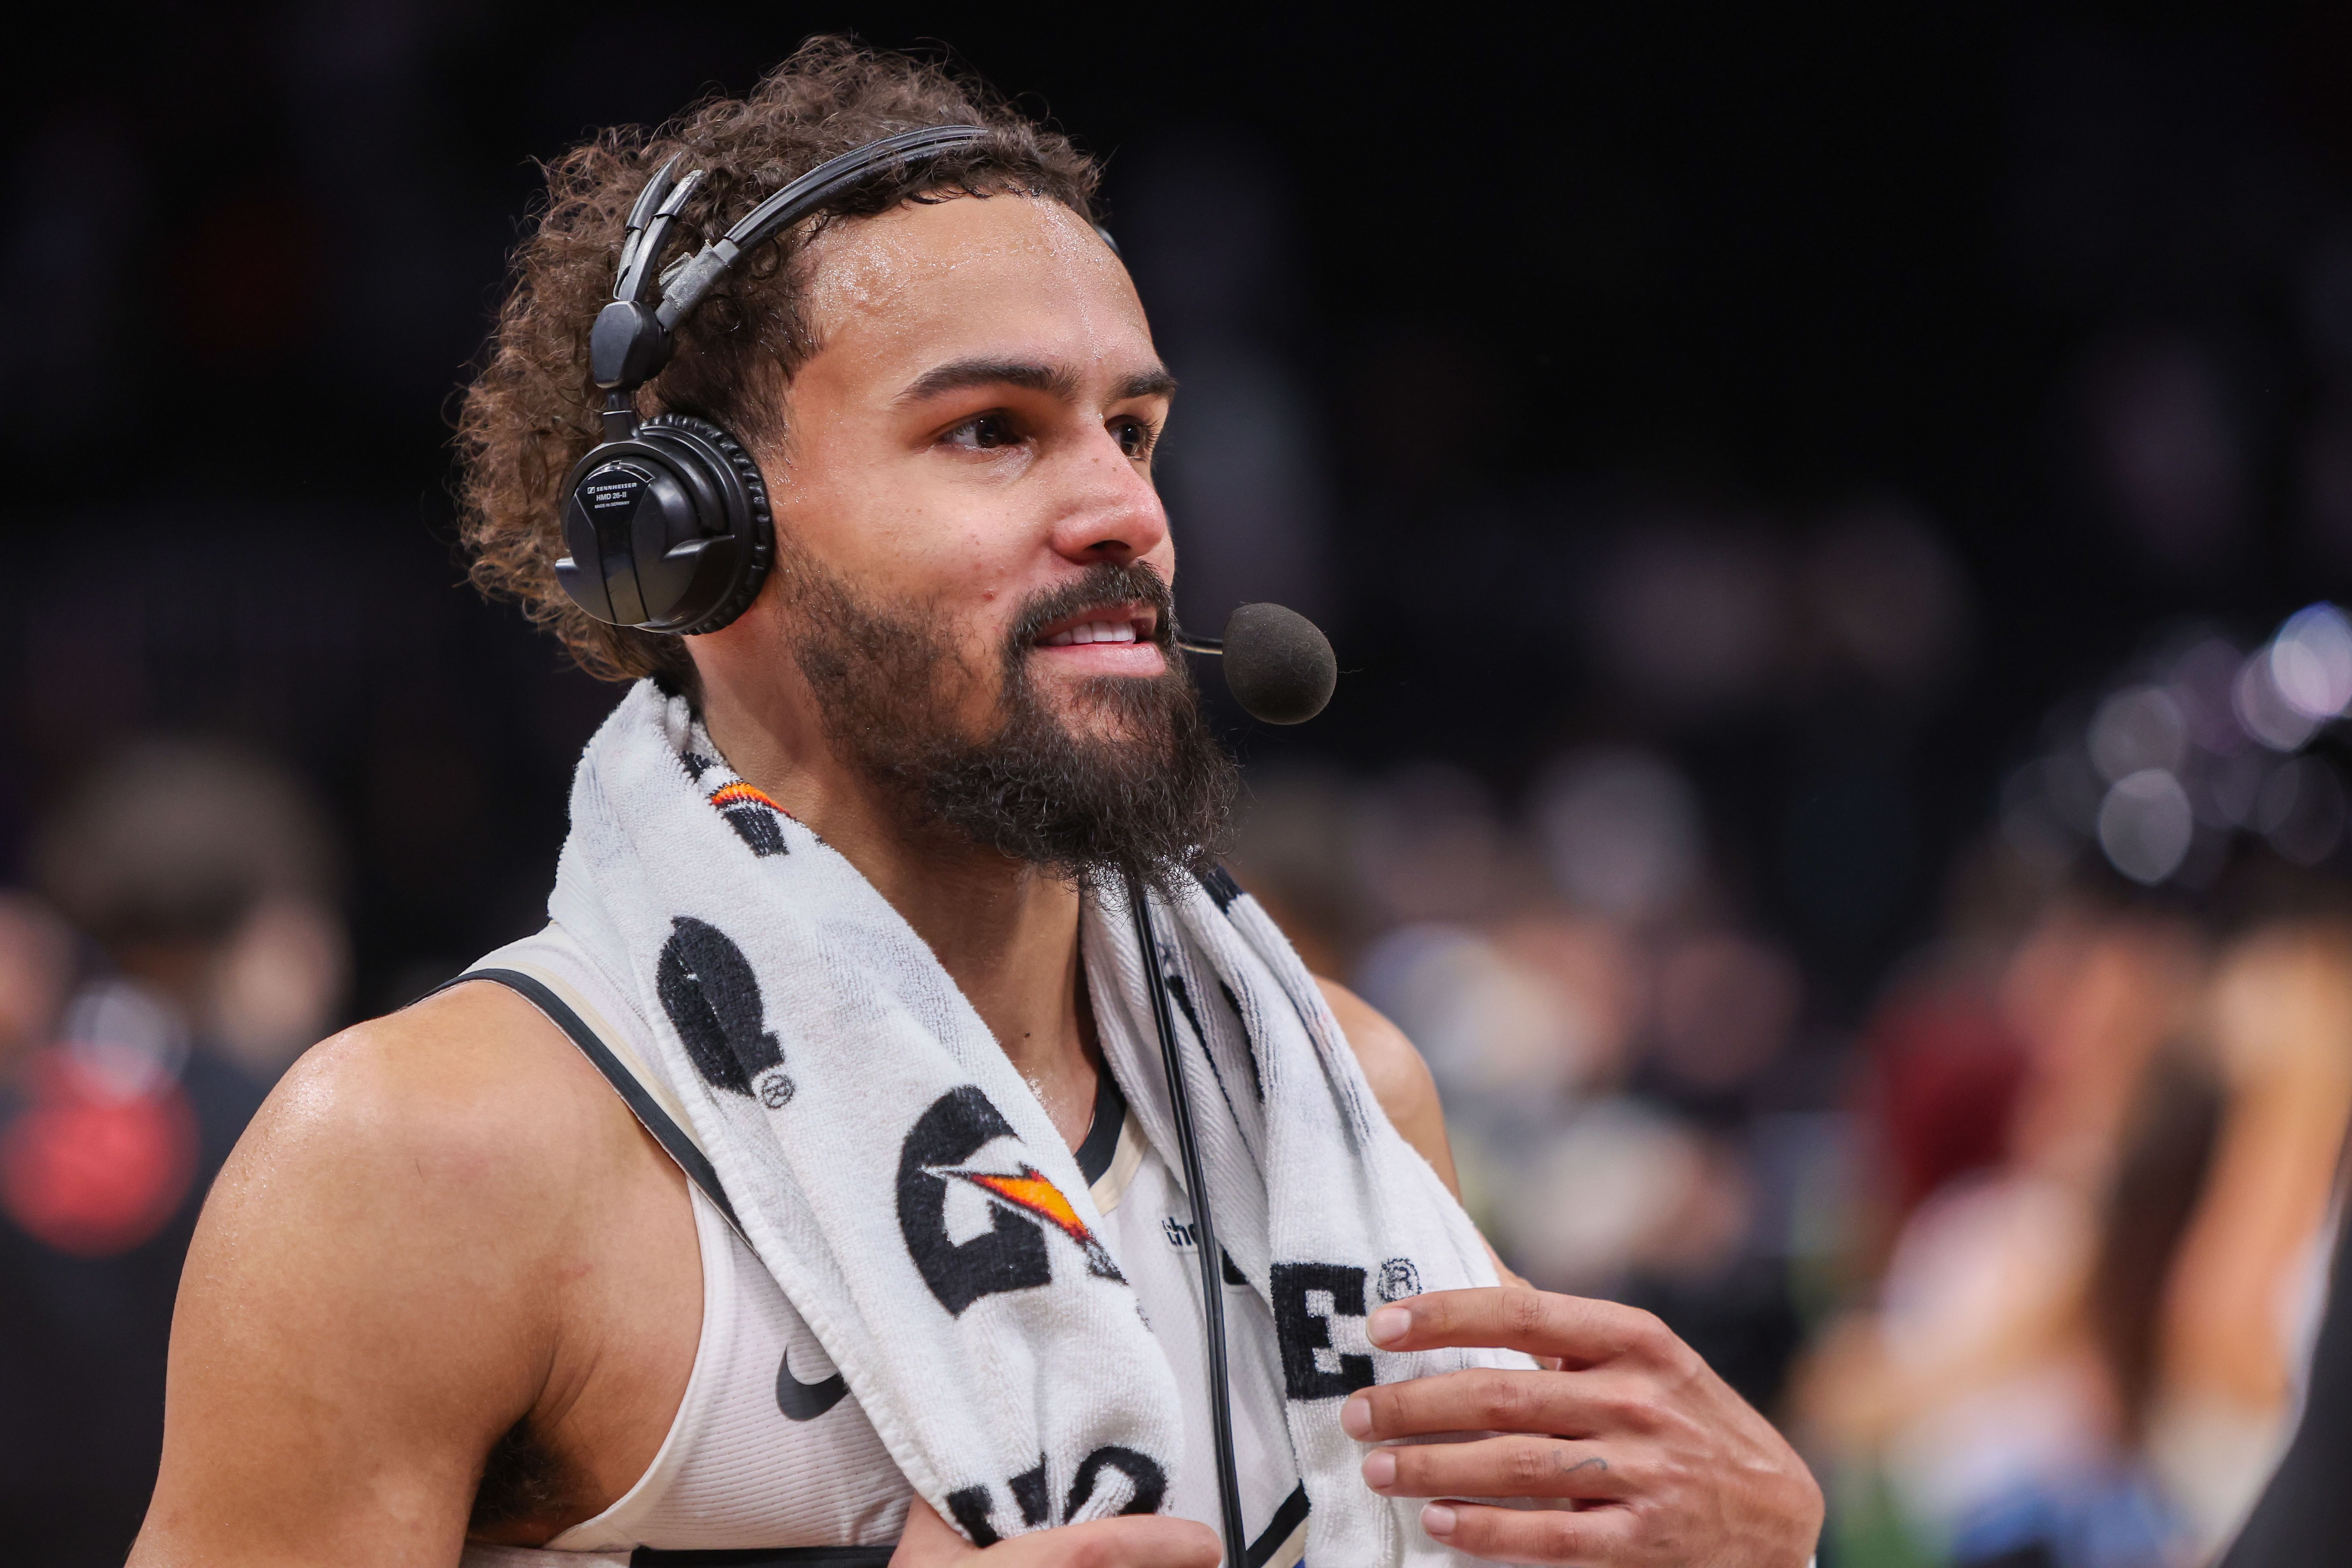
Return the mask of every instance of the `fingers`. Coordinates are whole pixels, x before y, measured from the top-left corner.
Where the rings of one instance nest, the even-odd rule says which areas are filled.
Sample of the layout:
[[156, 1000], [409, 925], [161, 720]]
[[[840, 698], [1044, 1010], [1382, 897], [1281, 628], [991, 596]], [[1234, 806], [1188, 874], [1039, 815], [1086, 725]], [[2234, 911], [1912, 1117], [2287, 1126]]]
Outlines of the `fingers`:
[[1534, 1433], [1553, 1436], [1593, 1438], [1654, 1432], [1659, 1414], [1636, 1380], [1612, 1370], [1567, 1373], [1517, 1369], [1473, 1369], [1366, 1388], [1349, 1396], [1339, 1413], [1342, 1429], [1358, 1440], [1377, 1442], [1412, 1436], [1487, 1431]]
[[1554, 1510], [1525, 1510], [1455, 1501], [1431, 1503], [1422, 1510], [1422, 1525], [1433, 1540], [1475, 1557], [1504, 1563], [1589, 1568], [1627, 1561], [1634, 1544], [1633, 1514], [1623, 1508], [1604, 1507], [1572, 1511]]
[[1384, 1351], [1408, 1351], [1454, 1346], [1507, 1347], [1536, 1355], [1559, 1356], [1570, 1367], [1589, 1366], [1624, 1357], [1662, 1360], [1687, 1351], [1654, 1314], [1619, 1304], [1515, 1287], [1497, 1287], [1428, 1293], [1377, 1310], [1367, 1321], [1366, 1331], [1372, 1343]]
[[1400, 1497], [1451, 1497], [1466, 1496], [1611, 1500], [1627, 1497], [1636, 1479], [1623, 1471], [1623, 1452], [1619, 1450], [1619, 1468], [1593, 1445], [1518, 1434], [1462, 1443], [1404, 1446], [1375, 1449], [1363, 1462], [1362, 1474], [1368, 1487], [1382, 1495]]

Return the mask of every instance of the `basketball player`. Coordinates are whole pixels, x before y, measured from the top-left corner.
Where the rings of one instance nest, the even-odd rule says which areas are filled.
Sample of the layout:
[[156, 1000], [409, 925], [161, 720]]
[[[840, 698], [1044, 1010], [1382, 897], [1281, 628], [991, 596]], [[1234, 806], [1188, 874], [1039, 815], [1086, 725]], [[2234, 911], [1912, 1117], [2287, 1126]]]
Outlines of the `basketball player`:
[[[928, 66], [819, 39], [739, 101], [711, 101], [651, 140], [604, 137], [561, 161], [464, 420], [478, 580], [517, 595], [599, 674], [656, 678], [690, 694], [730, 766], [845, 856], [931, 948], [1076, 1152], [1118, 1257], [1178, 1370], [1198, 1365], [1183, 1196], [1102, 1069], [1078, 961], [1079, 890], [1089, 871], [1189, 865], [1220, 837], [1234, 783], [1169, 642], [1174, 550], [1150, 469], [1173, 393], [1123, 265], [1089, 220], [1094, 169], [1062, 139]], [[476, 982], [318, 1046], [282, 1082], [215, 1187], [187, 1266], [173, 1340], [164, 1459], [134, 1564], [468, 1564], [705, 1562], [1210, 1568], [1219, 1558], [1214, 1481], [1180, 1475], [1165, 1513], [1044, 1530], [978, 1550], [916, 1498], [782, 1290], [563, 1033], [514, 992]], [[1376, 1346], [1513, 1346], [1559, 1370], [1460, 1373], [1365, 1389], [1340, 1407], [1375, 1492], [1423, 1499], [1422, 1529], [1467, 1555], [1517, 1563], [1803, 1565], [1822, 1519], [1817, 1487], [1781, 1437], [1654, 1318], [1629, 1309], [1512, 1287], [1411, 1297], [1368, 1319]], [[775, 496], [778, 565], [751, 610], [719, 632], [674, 639], [590, 621], [558, 592], [556, 485], [594, 436], [583, 342], [610, 287], [625, 214], [654, 169], [676, 151], [709, 174], [695, 219], [714, 235], [768, 193], [835, 153], [912, 127], [957, 122], [994, 132], [968, 159], [885, 177], [738, 276], [694, 318], [643, 406], [698, 413], [744, 437]], [[1307, 1508], [1283, 1426], [1281, 1371], [1265, 1304], [1234, 1291], [1232, 1380], [1252, 1568], [1296, 1563]], [[1450, 1181], [1451, 1163], [1432, 1079], [1394, 1026], [1329, 984], [1330, 1005], [1396, 1129]], [[1185, 1388], [1188, 1452], [1209, 1451], [1207, 1394]], [[1480, 1430], [1483, 1441], [1386, 1446], [1391, 1439]], [[1543, 1499], [1539, 1510], [1445, 1501], [1472, 1497]]]

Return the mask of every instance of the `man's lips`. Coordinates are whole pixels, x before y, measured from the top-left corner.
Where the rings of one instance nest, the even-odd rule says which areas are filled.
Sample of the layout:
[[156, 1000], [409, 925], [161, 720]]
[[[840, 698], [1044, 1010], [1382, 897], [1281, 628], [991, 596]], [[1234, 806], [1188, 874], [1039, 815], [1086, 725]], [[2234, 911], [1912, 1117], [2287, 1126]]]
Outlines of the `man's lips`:
[[1154, 640], [1158, 612], [1149, 605], [1129, 605], [1097, 606], [1049, 623], [1037, 636], [1034, 646], [1053, 648], [1106, 644], [1150, 644]]
[[1096, 605], [1047, 623], [1035, 634], [1032, 652], [1049, 668], [1068, 674], [1154, 678], [1167, 670], [1166, 656], [1156, 639], [1160, 617], [1154, 605], [1131, 602]]

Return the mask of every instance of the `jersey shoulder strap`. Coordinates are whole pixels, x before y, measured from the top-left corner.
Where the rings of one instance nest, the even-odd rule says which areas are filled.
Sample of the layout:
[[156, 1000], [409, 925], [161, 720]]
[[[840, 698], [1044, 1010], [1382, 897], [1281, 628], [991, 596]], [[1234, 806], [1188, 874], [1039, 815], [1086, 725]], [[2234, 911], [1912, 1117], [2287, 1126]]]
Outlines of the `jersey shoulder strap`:
[[742, 1232], [741, 1223], [708, 1155], [613, 1047], [555, 989], [538, 977], [513, 968], [487, 963], [456, 976], [436, 991], [481, 980], [505, 986], [530, 1003], [570, 1037], [585, 1058], [601, 1072], [638, 1121], [740, 1236]]

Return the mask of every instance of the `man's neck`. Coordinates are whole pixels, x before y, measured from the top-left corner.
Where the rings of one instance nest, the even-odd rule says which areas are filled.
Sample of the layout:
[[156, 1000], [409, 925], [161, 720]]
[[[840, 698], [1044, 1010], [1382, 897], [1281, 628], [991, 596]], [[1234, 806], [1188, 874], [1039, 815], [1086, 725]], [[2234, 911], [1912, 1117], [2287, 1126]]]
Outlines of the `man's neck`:
[[1079, 893], [1068, 883], [937, 827], [916, 825], [881, 784], [840, 757], [820, 733], [719, 685], [706, 682], [701, 709], [713, 742], [735, 771], [821, 837], [866, 877], [930, 948], [1073, 1147], [1085, 1137], [1092, 1112], [1097, 1058], [1082, 1001], [1078, 950]]

